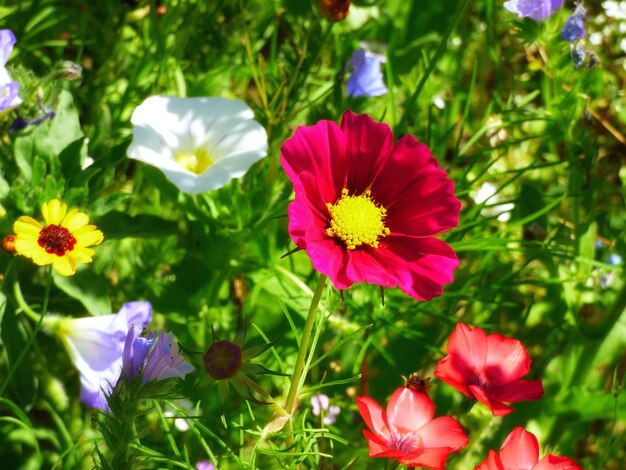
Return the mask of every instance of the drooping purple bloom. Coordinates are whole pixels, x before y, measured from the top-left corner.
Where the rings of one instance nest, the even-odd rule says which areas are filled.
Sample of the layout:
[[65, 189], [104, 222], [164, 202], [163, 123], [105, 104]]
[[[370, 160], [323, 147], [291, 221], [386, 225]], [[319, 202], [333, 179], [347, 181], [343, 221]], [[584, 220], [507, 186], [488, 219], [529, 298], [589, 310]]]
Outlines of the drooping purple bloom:
[[311, 396], [311, 402], [313, 415], [317, 416], [324, 415], [323, 421], [326, 426], [332, 425], [336, 421], [336, 417], [341, 411], [338, 406], [331, 406], [329, 400], [328, 396], [322, 394]]
[[504, 3], [504, 7], [509, 11], [517, 14], [520, 18], [529, 17], [538, 22], [542, 21], [549, 17], [555, 10], [561, 8], [563, 0], [509, 0]]
[[567, 20], [561, 34], [563, 39], [570, 42], [574, 42], [586, 36], [586, 33], [584, 27], [584, 20], [586, 16], [586, 11], [582, 4], [578, 4], [574, 12]]
[[142, 384], [154, 381], [158, 381], [174, 377], [182, 378], [195, 369], [187, 363], [180, 352], [171, 332], [165, 335], [162, 330], [145, 361], [142, 377]]
[[[107, 405], [105, 394], [110, 392], [117, 382], [122, 371], [122, 359], [127, 335], [130, 325], [141, 325], [150, 323], [152, 314], [150, 302], [139, 301], [126, 303], [117, 314], [73, 319], [62, 319], [57, 322], [55, 331], [66, 347], [74, 364], [79, 369], [81, 386], [80, 400], [89, 407], [107, 410]], [[51, 322], [56, 321], [51, 318]]]
[[148, 354], [154, 343], [154, 333], [148, 332], [146, 336], [141, 336], [145, 328], [144, 325], [140, 325], [132, 324], [129, 328], [124, 347], [123, 356], [123, 372], [126, 380], [130, 383], [135, 376], [139, 373], [145, 361]]
[[19, 95], [19, 84], [13, 81], [5, 67], [8, 59], [16, 42], [15, 36], [11, 30], [3, 28], [0, 32], [0, 112], [10, 109], [20, 104], [22, 101]]
[[378, 96], [385, 94], [388, 90], [383, 81], [383, 77], [381, 69], [381, 63], [384, 58], [378, 55], [369, 52], [362, 48], [360, 48], [354, 51], [348, 65], [353, 70], [347, 83], [347, 95], [356, 98], [356, 97], [365, 96], [371, 97]]

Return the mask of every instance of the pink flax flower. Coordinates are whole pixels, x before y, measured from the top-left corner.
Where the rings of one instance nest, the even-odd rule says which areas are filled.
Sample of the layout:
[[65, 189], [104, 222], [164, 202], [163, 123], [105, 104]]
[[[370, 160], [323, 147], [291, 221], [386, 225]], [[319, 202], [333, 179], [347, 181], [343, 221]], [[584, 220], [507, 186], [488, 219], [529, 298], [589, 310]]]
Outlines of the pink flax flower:
[[368, 115], [356, 115], [346, 110], [339, 126], [335, 122], [323, 120], [311, 127], [301, 126], [281, 147], [281, 162], [294, 187], [295, 199], [289, 206], [289, 232], [296, 245], [307, 252], [315, 269], [328, 276], [336, 288], [345, 289], [358, 282], [372, 283], [386, 287], [398, 286], [405, 293], [419, 300], [429, 300], [442, 294], [442, 286], [451, 282], [458, 260], [453, 250], [434, 236], [457, 226], [460, 203], [453, 193], [454, 183], [438, 165], [427, 147], [411, 136], [404, 136], [394, 144], [392, 131], [387, 124], [374, 122]]
[[488, 457], [478, 466], [473, 470], [582, 470], [582, 467], [569, 458], [548, 454], [539, 461], [539, 447], [537, 439], [533, 434], [520, 427], [516, 427], [508, 436], [504, 442], [500, 450], [500, 455], [493, 450], [490, 450]]
[[540, 399], [544, 393], [541, 380], [519, 380], [530, 371], [531, 361], [527, 351], [520, 341], [497, 334], [488, 335], [480, 328], [472, 328], [459, 322], [448, 340], [448, 354], [436, 365], [435, 376], [456, 388], [468, 397], [476, 399], [489, 407], [494, 416], [504, 416], [514, 410], [502, 402], [515, 402]]
[[362, 430], [369, 444], [369, 456], [374, 457], [395, 458], [402, 464], [412, 467], [420, 466], [432, 469], [443, 469], [449, 454], [459, 450], [467, 445], [468, 439], [458, 422], [449, 416], [434, 418], [434, 404], [427, 395], [407, 387], [400, 387], [393, 394], [388, 403], [386, 413], [371, 397], [356, 397], [359, 411], [370, 430]]

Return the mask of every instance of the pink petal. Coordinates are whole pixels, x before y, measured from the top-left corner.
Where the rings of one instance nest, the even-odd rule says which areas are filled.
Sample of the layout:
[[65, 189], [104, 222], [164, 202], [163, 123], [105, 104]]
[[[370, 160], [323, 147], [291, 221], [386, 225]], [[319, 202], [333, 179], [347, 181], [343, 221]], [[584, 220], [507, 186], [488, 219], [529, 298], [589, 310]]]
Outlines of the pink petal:
[[532, 470], [537, 463], [539, 458], [539, 448], [537, 438], [531, 433], [526, 431], [523, 427], [519, 426], [514, 429], [508, 436], [502, 446], [500, 452], [500, 456], [502, 463], [505, 468], [513, 468], [521, 470]]
[[347, 144], [344, 134], [336, 123], [323, 120], [311, 127], [303, 126], [298, 127], [293, 137], [284, 142], [281, 148], [281, 162], [288, 177], [295, 183], [299, 175], [306, 172], [314, 175], [317, 185], [316, 189], [325, 201], [333, 203], [339, 196], [347, 178], [348, 162], [346, 154]]
[[385, 287], [394, 287], [398, 285], [399, 280], [392, 266], [384, 264], [384, 260], [379, 257], [376, 248], [367, 247], [359, 249], [347, 251], [347, 256], [348, 262], [346, 268], [346, 274], [351, 281], [355, 283], [361, 282], [375, 284]]
[[429, 180], [437, 175], [445, 176], [446, 172], [439, 168], [428, 147], [418, 142], [414, 137], [407, 135], [398, 140], [394, 145], [391, 153], [376, 179], [372, 184], [372, 193], [383, 206], [389, 210], [394, 202], [401, 199], [405, 193], [415, 186], [423, 187], [423, 193], [428, 195], [428, 187], [432, 184]]
[[368, 189], [389, 157], [393, 146], [393, 133], [387, 124], [374, 122], [367, 114], [356, 115], [349, 110], [343, 114], [340, 126], [347, 141], [347, 153], [349, 161], [349, 168], [346, 186], [351, 193], [361, 194]]
[[490, 450], [487, 458], [479, 465], [474, 468], [474, 470], [506, 470], [502, 464], [500, 457], [494, 450]]
[[497, 334], [492, 334], [487, 337], [487, 358], [484, 367], [486, 376], [489, 380], [490, 384], [495, 385], [505, 384], [516, 380], [525, 375], [529, 372], [531, 363], [528, 353], [520, 341]]
[[357, 397], [356, 400], [359, 412], [370, 430], [374, 432], [383, 443], [388, 442], [390, 436], [386, 418], [381, 407], [376, 401], [369, 397]]
[[416, 392], [406, 387], [400, 387], [394, 392], [387, 405], [387, 418], [390, 427], [394, 430], [396, 435], [401, 436], [414, 432], [422, 427], [432, 419], [434, 415], [434, 405], [430, 398], [425, 394]]
[[451, 282], [453, 278], [453, 272], [459, 264], [455, 253], [448, 245], [441, 241], [433, 238], [417, 239], [408, 237], [391, 235], [383, 239], [376, 253], [377, 260], [399, 279], [398, 286], [402, 291], [418, 300], [429, 300], [443, 293], [443, 285]]
[[537, 463], [533, 468], [533, 470], [582, 470], [582, 466], [579, 465], [569, 458], [557, 456], [552, 454], [548, 454]]
[[447, 448], [449, 452], [460, 450], [468, 444], [468, 439], [464, 431], [458, 422], [454, 418], [447, 416], [439, 417], [427, 423], [415, 432], [413, 435], [417, 437], [416, 442], [420, 442], [424, 448]]
[[493, 416], [503, 416], [508, 414], [515, 410], [513, 408], [508, 406], [501, 402], [496, 400], [489, 396], [485, 390], [479, 386], [475, 385], [469, 385], [469, 390], [477, 400], [486, 405], [492, 412]]
[[519, 380], [514, 382], [497, 387], [489, 388], [489, 396], [493, 399], [506, 402], [515, 402], [535, 400], [540, 399], [544, 393], [541, 380]]

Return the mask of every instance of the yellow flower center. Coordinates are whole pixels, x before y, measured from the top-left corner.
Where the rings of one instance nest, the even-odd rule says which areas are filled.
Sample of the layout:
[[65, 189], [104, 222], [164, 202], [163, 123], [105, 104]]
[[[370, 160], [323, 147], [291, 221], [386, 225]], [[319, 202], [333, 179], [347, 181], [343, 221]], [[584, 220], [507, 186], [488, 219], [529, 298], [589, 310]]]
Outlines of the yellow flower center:
[[191, 153], [180, 153], [176, 155], [175, 160], [180, 166], [189, 171], [198, 174], [203, 174], [206, 169], [214, 163], [205, 147], [202, 147]]
[[386, 215], [386, 209], [372, 201], [370, 189], [358, 196], [348, 194], [348, 190], [344, 188], [340, 199], [334, 204], [326, 204], [331, 216], [330, 226], [326, 231], [331, 236], [335, 236], [343, 240], [350, 251], [363, 244], [367, 244], [374, 248], [379, 248], [379, 238], [389, 235], [390, 231], [384, 224], [384, 219]]

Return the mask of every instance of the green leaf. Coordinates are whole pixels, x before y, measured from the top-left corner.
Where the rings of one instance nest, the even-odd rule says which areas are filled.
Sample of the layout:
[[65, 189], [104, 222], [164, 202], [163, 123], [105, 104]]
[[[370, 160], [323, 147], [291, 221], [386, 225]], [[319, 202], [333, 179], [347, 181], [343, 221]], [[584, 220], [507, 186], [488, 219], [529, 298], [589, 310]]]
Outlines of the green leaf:
[[56, 286], [68, 295], [82, 303], [89, 312], [94, 315], [99, 315], [110, 314], [112, 311], [109, 295], [108, 286], [102, 279], [87, 267], [77, 271], [75, 275], [70, 277], [64, 277], [53, 271], [53, 279]]
[[98, 219], [96, 224], [103, 232], [106, 239], [119, 239], [128, 237], [141, 238], [152, 238], [168, 236], [177, 233], [178, 227], [176, 222], [164, 219], [155, 215], [143, 214], [132, 216], [122, 212], [113, 211], [106, 214]]

